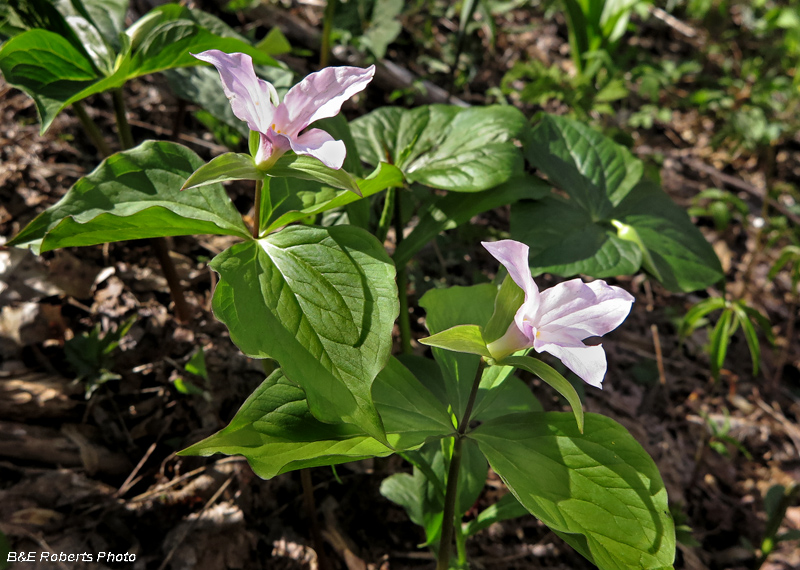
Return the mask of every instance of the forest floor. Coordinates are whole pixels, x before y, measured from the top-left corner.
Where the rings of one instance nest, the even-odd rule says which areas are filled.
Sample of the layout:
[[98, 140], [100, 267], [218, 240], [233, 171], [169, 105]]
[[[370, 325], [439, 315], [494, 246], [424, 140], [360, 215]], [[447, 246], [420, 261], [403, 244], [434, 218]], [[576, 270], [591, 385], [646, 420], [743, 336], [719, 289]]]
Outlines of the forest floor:
[[[136, 563], [56, 563], [60, 568], [239, 568], [298, 569], [318, 566], [298, 472], [262, 482], [241, 459], [177, 457], [175, 452], [223, 427], [264, 376], [261, 363], [242, 356], [209, 308], [215, 277], [206, 262], [229, 245], [224, 237], [176, 237], [169, 243], [193, 316], [186, 324], [175, 320], [169, 292], [148, 242], [126, 242], [51, 252], [38, 257], [21, 250], [0, 248], [0, 530], [9, 537], [13, 552], [135, 553]], [[710, 379], [705, 329], [680, 342], [676, 322], [692, 304], [719, 291], [676, 295], [639, 276], [616, 281], [637, 297], [631, 315], [622, 327], [604, 339], [610, 365], [603, 391], [586, 389], [586, 410], [606, 414], [623, 424], [653, 457], [662, 474], [678, 524], [683, 524], [676, 569], [753, 569], [766, 524], [764, 497], [772, 486], [800, 481], [800, 339], [785, 337], [793, 307], [787, 275], [766, 278], [775, 253], [763, 247], [756, 224], [736, 220], [723, 232], [701, 219], [701, 228], [723, 261], [730, 287], [769, 317], [777, 339], [775, 348], [762, 341], [762, 371], [754, 377], [744, 338], [734, 336], [720, 381]], [[333, 568], [406, 570], [434, 566], [420, 532], [401, 509], [379, 495], [382, 479], [408, 467], [397, 456], [311, 470], [327, 559]], [[0, 240], [12, 237], [41, 210], [56, 202], [79, 177], [93, 170], [99, 159], [71, 112], [63, 113], [42, 137], [31, 99], [0, 81]], [[800, 139], [776, 147], [774, 167], [769, 173], [759, 156], [711, 147], [714, 125], [688, 113], [674, 113], [672, 124], [632, 134], [633, 152], [644, 159], [658, 155], [662, 184], [677, 203], [687, 207], [698, 190], [727, 187], [748, 203], [750, 220], [761, 215], [766, 181], [800, 184]], [[468, 543], [473, 568], [587, 569], [592, 567], [531, 516], [495, 524]], [[500, 209], [442, 237], [412, 261], [411, 305], [429, 287], [489, 280], [494, 266], [475, 246], [488, 225], [507, 231], [508, 212]], [[494, 60], [477, 61], [474, 79], [456, 95], [476, 105], [516, 59], [534, 52], [563, 63], [566, 43], [564, 23], [542, 21], [521, 10], [511, 16], [535, 31], [497, 35]], [[120, 378], [104, 384], [87, 400], [65, 355], [65, 343], [98, 327], [105, 334], [132, 316], [136, 319], [108, 365]], [[167, 137], [178, 104], [158, 77], [146, 77], [129, 85], [127, 96], [136, 140]], [[225, 150], [187, 113], [181, 140], [207, 159]], [[763, 570], [800, 569], [800, 548], [789, 542], [778, 545]], [[114, 133], [110, 100], [96, 95], [87, 105], [105, 132]], [[650, 30], [664, 50], [692, 50], [692, 45], [669, 27]], [[387, 58], [422, 74], [418, 52], [390, 48]], [[505, 490], [492, 472], [474, 512], [494, 502]], [[208, 382], [186, 372], [183, 367], [200, 346], [204, 350]], [[551, 391], [530, 377], [524, 377], [547, 410], [564, 407]], [[228, 186], [235, 203], [244, 213], [253, 205], [247, 185]], [[292, 13], [303, 22], [318, 25], [320, 10], [303, 4]], [[203, 386], [204, 395], [184, 394], [175, 387], [179, 377]], [[782, 528], [800, 530], [800, 506], [789, 507]], [[453, 25], [435, 21], [432, 42], [445, 43]], [[424, 336], [424, 311], [415, 307], [412, 320], [415, 336]], [[18, 563], [17, 568], [54, 568], [50, 562]]]

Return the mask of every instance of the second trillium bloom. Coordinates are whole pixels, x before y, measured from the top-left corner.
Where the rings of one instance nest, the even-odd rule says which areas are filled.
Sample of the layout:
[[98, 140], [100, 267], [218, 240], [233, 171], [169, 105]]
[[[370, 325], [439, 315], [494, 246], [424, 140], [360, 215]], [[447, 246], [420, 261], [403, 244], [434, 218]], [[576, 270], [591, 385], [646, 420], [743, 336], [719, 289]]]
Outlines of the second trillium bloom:
[[605, 353], [601, 345], [587, 346], [582, 341], [587, 338], [604, 335], [619, 326], [629, 313], [634, 298], [621, 288], [609, 285], [600, 279], [586, 284], [579, 279], [574, 279], [540, 292], [531, 275], [528, 260], [529, 249], [527, 245], [511, 240], [502, 240], [497, 242], [482, 242], [483, 246], [506, 267], [512, 280], [524, 291], [525, 298], [506, 334], [501, 338], [491, 343], [487, 347], [493, 357], [500, 359], [516, 351], [533, 347], [538, 353], [547, 352], [560, 359], [564, 365], [592, 386], [600, 388], [607, 368]]
[[200, 60], [214, 65], [219, 73], [224, 91], [230, 102], [234, 115], [247, 123], [250, 130], [260, 133], [260, 143], [255, 158], [256, 164], [263, 168], [269, 166], [290, 149], [297, 154], [314, 157], [330, 168], [340, 169], [346, 156], [345, 144], [321, 129], [311, 129], [301, 134], [303, 130], [316, 120], [332, 117], [338, 114], [344, 102], [364, 89], [372, 79], [375, 71], [374, 65], [365, 69], [354, 67], [329, 67], [309, 75], [288, 91], [281, 103], [274, 86], [256, 76], [251, 57], [241, 53], [228, 54], [217, 50], [209, 50], [193, 56]]

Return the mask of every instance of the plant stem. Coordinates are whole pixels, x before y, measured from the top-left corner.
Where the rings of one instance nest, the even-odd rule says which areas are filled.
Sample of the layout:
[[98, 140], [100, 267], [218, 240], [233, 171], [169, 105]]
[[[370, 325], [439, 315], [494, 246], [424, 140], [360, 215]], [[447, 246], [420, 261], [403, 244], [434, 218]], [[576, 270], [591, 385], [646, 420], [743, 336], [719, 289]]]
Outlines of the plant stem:
[[84, 130], [89, 138], [103, 158], [110, 156], [112, 153], [111, 149], [105, 140], [98, 126], [87, 113], [81, 102], [75, 102], [72, 106]]
[[332, 25], [338, 2], [338, 0], [328, 0], [324, 13], [320, 53], [320, 68], [328, 67], [331, 50], [331, 41]]
[[396, 196], [397, 190], [394, 188], [389, 188], [386, 193], [383, 208], [377, 229], [375, 234], [378, 241], [382, 243], [385, 242], [389, 228], [392, 224], [394, 216]]
[[[403, 354], [412, 354], [410, 320], [408, 307], [407, 284], [407, 278], [406, 265], [402, 267], [397, 267], [397, 283], [400, 307], [399, 320], [399, 325], [401, 341], [401, 349]], [[394, 212], [395, 242], [396, 248], [399, 247], [403, 239], [403, 224], [401, 192], [397, 190], [394, 194]], [[390, 195], [387, 192], [387, 201]]]
[[481, 359], [476, 374], [462, 419], [458, 426], [455, 438], [454, 447], [448, 471], [442, 525], [442, 530], [436, 570], [448, 570], [456, 521], [455, 520], [455, 511], [459, 471], [462, 454], [462, 443], [470, 422], [472, 410], [476, 399], [485, 364]]
[[179, 321], [185, 323], [189, 322], [191, 317], [191, 312], [184, 295], [176, 269], [169, 255], [169, 249], [166, 240], [160, 237], [150, 239], [151, 246], [160, 264], [174, 303], [176, 316]]
[[[169, 255], [169, 248], [166, 241], [162, 236], [150, 239], [151, 246], [161, 266], [162, 272], [167, 282], [170, 293], [175, 306], [175, 315], [180, 322], [186, 323], [190, 321], [191, 313], [178, 275], [173, 262]], [[123, 151], [133, 147], [134, 143], [129, 123], [126, 116], [126, 111], [122, 88], [112, 90], [112, 94], [119, 139]]]
[[179, 97], [177, 109], [173, 118], [173, 123], [171, 137], [173, 141], [178, 142], [180, 139], [180, 135], [182, 127], [186, 115], [187, 105], [187, 101]]
[[263, 186], [263, 180], [255, 180], [255, 193], [254, 216], [254, 223], [252, 233], [254, 239], [258, 239], [260, 233], [262, 192]]
[[130, 149], [135, 145], [129, 123], [126, 116], [126, 111], [123, 93], [121, 88], [112, 90], [112, 98], [118, 130], [119, 141], [123, 150]]
[[458, 434], [455, 438], [453, 453], [450, 462], [447, 478], [447, 483], [442, 523], [442, 528], [436, 570], [448, 570], [450, 560], [454, 530], [455, 520], [455, 505], [457, 497], [457, 486], [461, 459], [461, 455], [463, 438]]
[[316, 511], [316, 507], [313, 492], [313, 486], [310, 472], [310, 468], [302, 468], [300, 471], [304, 502], [307, 515], [310, 518], [312, 539], [317, 556], [317, 559], [320, 570], [330, 570], [331, 566], [324, 551], [324, 545]]
[[475, 10], [478, 4], [478, 0], [466, 0], [462, 5], [462, 10], [460, 15], [459, 28], [456, 40], [455, 50], [451, 72], [448, 92], [451, 96], [454, 93], [456, 77], [458, 70], [460, 57], [463, 51], [464, 44], [467, 28], [474, 15]]
[[480, 383], [485, 366], [485, 362], [481, 360], [478, 367], [468, 399], [463, 416], [462, 421], [459, 423], [457, 433], [462, 437], [466, 434], [471, 418], [472, 410], [474, 406], [479, 388]]
[[456, 543], [457, 559], [459, 568], [463, 568], [466, 567], [467, 560], [466, 549], [466, 537], [462, 529], [461, 525], [454, 525]]

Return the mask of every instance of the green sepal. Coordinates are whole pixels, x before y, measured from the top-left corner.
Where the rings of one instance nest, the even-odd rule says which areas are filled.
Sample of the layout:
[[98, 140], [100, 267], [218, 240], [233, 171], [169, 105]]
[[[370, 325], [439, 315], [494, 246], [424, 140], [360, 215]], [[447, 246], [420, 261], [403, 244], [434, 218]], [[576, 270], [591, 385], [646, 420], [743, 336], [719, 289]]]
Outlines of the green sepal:
[[296, 181], [290, 185], [286, 179], [268, 178], [271, 210], [269, 218], [265, 220], [264, 233], [269, 233], [291, 223], [340, 207], [345, 206], [389, 188], [402, 186], [404, 182], [402, 172], [395, 167], [386, 163], [381, 163], [367, 178], [356, 181], [360, 194], [349, 191], [337, 191], [333, 188], [306, 183], [310, 190], [298, 190]]
[[284, 177], [315, 181], [333, 187], [351, 191], [361, 197], [361, 192], [354, 178], [348, 173], [342, 169], [333, 169], [326, 166], [317, 159], [303, 155], [285, 154], [278, 159], [274, 164], [266, 168], [261, 167], [265, 174], [274, 177]]
[[499, 364], [502, 365], [512, 366], [526, 370], [536, 375], [560, 393], [568, 402], [572, 408], [577, 424], [579, 431], [583, 434], [584, 426], [584, 415], [580, 398], [577, 392], [570, 382], [550, 366], [539, 360], [529, 356], [510, 356], [503, 359]]
[[181, 188], [181, 191], [200, 187], [206, 185], [235, 180], [263, 180], [265, 175], [257, 169], [253, 158], [249, 155], [238, 153], [226, 153], [216, 157], [196, 170], [186, 181]]
[[487, 348], [481, 331], [481, 327], [477, 325], [459, 325], [427, 337], [419, 339], [419, 343], [456, 352], [475, 354], [489, 358], [492, 356]]
[[517, 311], [524, 302], [525, 294], [523, 290], [517, 285], [508, 274], [504, 280], [498, 292], [494, 305], [494, 311], [483, 333], [483, 337], [488, 345], [504, 336], [513, 322]]
[[259, 132], [255, 131], [249, 131], [248, 140], [248, 149], [251, 157], [255, 157], [258, 151], [261, 136]]

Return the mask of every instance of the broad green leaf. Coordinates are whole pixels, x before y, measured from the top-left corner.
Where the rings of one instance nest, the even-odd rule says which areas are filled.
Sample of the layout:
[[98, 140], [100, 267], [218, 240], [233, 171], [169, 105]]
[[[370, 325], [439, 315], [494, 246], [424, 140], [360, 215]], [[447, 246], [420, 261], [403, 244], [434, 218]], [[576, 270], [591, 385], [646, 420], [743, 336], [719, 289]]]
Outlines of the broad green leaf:
[[263, 180], [265, 176], [263, 172], [259, 171], [256, 167], [252, 156], [239, 153], [225, 153], [200, 166], [185, 182], [181, 190], [189, 190], [211, 184], [215, 184], [233, 180]]
[[488, 465], [487, 460], [473, 440], [466, 439], [462, 440], [462, 458], [459, 472], [457, 509], [456, 516], [458, 521], [464, 513], [470, 510], [478, 499], [485, 485], [488, 473]]
[[525, 145], [526, 157], [530, 163], [546, 174], [551, 182], [563, 190], [595, 221], [607, 219], [612, 209], [621, 202], [643, 175], [643, 164], [627, 150], [583, 123], [564, 117], [545, 114], [531, 131]]
[[672, 567], [675, 555], [675, 532], [668, 505], [667, 494], [657, 468], [650, 457], [621, 425], [602, 415], [586, 414], [586, 433], [580, 434], [570, 414], [552, 412], [509, 415], [486, 422], [468, 434], [479, 446], [495, 472], [501, 477], [518, 500], [534, 515], [565, 539], [602, 570], [652, 570]]
[[491, 189], [466, 195], [460, 193], [448, 194], [433, 201], [419, 214], [419, 221], [412, 231], [398, 246], [393, 256], [397, 266], [404, 266], [423, 247], [436, 237], [440, 232], [449, 230], [468, 222], [476, 215], [524, 199], [539, 199], [550, 193], [549, 185], [535, 176], [524, 175], [509, 180]]
[[82, 53], [68, 41], [55, 33], [40, 29], [29, 30], [7, 42], [0, 51], [0, 69], [9, 83], [23, 90], [35, 99], [40, 117], [42, 134], [48, 129], [56, 115], [68, 105], [94, 94], [121, 87], [126, 81], [139, 76], [164, 70], [201, 64], [189, 52], [198, 53], [208, 49], [218, 49], [228, 52], [243, 52], [251, 56], [256, 64], [278, 66], [277, 61], [236, 37], [221, 37], [203, 26], [211, 26], [220, 31], [227, 26], [211, 16], [176, 5], [157, 8], [144, 17], [127, 31], [133, 43], [133, 51], [120, 53], [113, 73], [105, 77], [101, 76]]
[[[512, 215], [512, 234], [532, 246], [532, 264], [536, 271], [547, 271], [569, 276], [580, 273], [601, 277], [634, 272], [642, 264], [670, 290], [689, 291], [704, 288], [722, 278], [721, 266], [713, 250], [693, 224], [686, 213], [655, 185], [646, 181], [641, 182], [642, 164], [625, 149], [581, 123], [562, 117], [545, 116], [531, 132], [526, 149], [529, 161], [547, 174], [550, 180], [570, 196], [567, 202], [551, 199], [535, 204], [518, 205]], [[629, 229], [636, 239], [624, 239], [609, 224]], [[542, 221], [538, 224], [527, 223], [532, 218]]]
[[279, 55], [287, 53], [291, 51], [291, 45], [278, 26], [274, 26], [268, 33], [256, 46], [260, 50], [270, 55]]
[[[419, 526], [426, 528], [430, 525], [429, 520], [434, 514], [430, 505], [426, 504], [426, 494], [428, 483], [426, 478], [422, 471], [415, 469], [413, 474], [403, 473], [397, 473], [381, 481], [380, 492], [382, 496], [405, 509], [411, 521]], [[439, 510], [439, 518], [437, 526], [441, 527], [441, 510]]]
[[21, 89], [34, 99], [44, 131], [58, 112], [65, 106], [64, 102], [68, 100], [75, 94], [97, 82], [100, 78], [91, 61], [79, 51], [66, 39], [53, 32], [41, 29], [32, 29], [13, 38], [4, 44], [0, 50], [0, 67], [6, 82]]
[[203, 162], [193, 151], [176, 143], [149, 141], [133, 149], [115, 154], [105, 160], [90, 174], [80, 179], [60, 201], [43, 212], [16, 236], [8, 244], [32, 249], [36, 254], [56, 248], [97, 244], [121, 240], [168, 236], [202, 234], [231, 235], [247, 239], [249, 234], [238, 212], [220, 185], [213, 185], [188, 192], [179, 192], [183, 182]]
[[589, 212], [569, 202], [554, 198], [546, 198], [536, 202], [522, 202], [512, 206], [511, 221], [511, 234], [513, 238], [529, 245], [531, 249], [530, 263], [533, 274], [552, 273], [566, 277], [582, 274], [602, 278], [635, 273], [641, 265], [642, 253], [635, 243], [619, 238], [611, 224], [593, 222]]
[[352, 122], [351, 128], [362, 158], [374, 166], [383, 161], [398, 165], [409, 182], [418, 182], [433, 187], [462, 192], [478, 192], [498, 185], [522, 172], [521, 154], [512, 141], [521, 137], [526, 125], [523, 115], [513, 107], [493, 106], [464, 109], [445, 105], [433, 105], [409, 110], [381, 108]]
[[453, 427], [446, 412], [440, 405], [430, 403], [436, 401], [400, 363], [393, 359], [377, 377], [374, 384], [375, 401], [385, 422], [387, 438], [391, 448], [371, 437], [354, 425], [343, 423], [322, 423], [311, 414], [304, 393], [278, 369], [250, 396], [227, 427], [213, 435], [181, 452], [182, 455], [211, 455], [215, 453], [245, 456], [253, 469], [261, 477], [267, 479], [279, 474], [305, 467], [336, 464], [376, 456], [386, 456], [396, 451], [418, 447], [427, 440], [452, 433]]
[[391, 348], [391, 331], [399, 310], [394, 267], [380, 243], [365, 231], [351, 226], [337, 226], [326, 228], [291, 226], [260, 240], [236, 245], [217, 256], [210, 265], [221, 277], [212, 301], [215, 314], [229, 329], [231, 338], [244, 353], [255, 358], [273, 358], [279, 362], [285, 375], [305, 390], [312, 413], [321, 421], [354, 423], [375, 438], [384, 439], [383, 428], [372, 401], [371, 388], [374, 378], [387, 362]]
[[502, 284], [497, 294], [494, 304], [494, 311], [483, 333], [483, 337], [487, 344], [496, 341], [505, 335], [509, 327], [514, 321], [516, 313], [524, 302], [525, 294], [523, 290], [517, 285], [508, 274], [504, 279]]
[[584, 431], [584, 415], [581, 401], [579, 396], [572, 384], [550, 366], [535, 358], [527, 356], [511, 356], [504, 359], [501, 363], [502, 365], [511, 366], [524, 369], [536, 375], [560, 393], [568, 402], [572, 408], [580, 433]]
[[528, 510], [520, 503], [512, 493], [507, 493], [496, 503], [485, 509], [474, 519], [465, 526], [464, 532], [466, 536], [471, 536], [490, 526], [494, 523], [524, 516], [529, 514]]
[[69, 16], [67, 20], [69, 24], [73, 29], [80, 40], [82, 48], [88, 53], [96, 69], [100, 70], [101, 73], [106, 74], [112, 73], [116, 57], [116, 55], [109, 47], [105, 40], [97, 29], [90, 21], [83, 17], [79, 16]]
[[490, 384], [490, 375], [485, 374], [479, 390], [479, 394], [471, 418], [482, 422], [509, 414], [531, 412], [542, 412], [543, 408], [528, 386], [522, 381], [511, 374], [515, 369], [512, 367], [494, 366], [489, 369], [505, 369], [503, 378]]
[[438, 400], [446, 406], [450, 405], [449, 404], [441, 369], [436, 361], [432, 359], [414, 355], [406, 354], [397, 355], [398, 360], [412, 372], [428, 390], [436, 396]]
[[598, 278], [634, 273], [641, 265], [668, 288], [675, 291], [690, 291], [705, 288], [723, 277], [722, 269], [713, 250], [683, 209], [679, 207], [653, 183], [641, 180], [642, 164], [625, 149], [586, 126], [566, 118], [546, 116], [532, 132], [527, 149], [529, 160], [544, 172], [554, 184], [569, 195], [568, 199], [550, 197], [538, 202], [516, 204], [512, 209], [512, 237], [531, 246], [531, 265], [534, 273], [552, 272], [567, 277], [582, 273]]
[[[472, 325], [485, 326], [491, 316], [497, 288], [489, 283], [468, 287], [451, 287], [447, 289], [435, 289], [428, 291], [418, 302], [426, 311], [426, 326], [432, 335], [457, 325]], [[462, 419], [471, 387], [478, 369], [480, 356], [453, 352], [438, 348], [433, 348], [433, 354], [441, 369], [448, 402], [457, 418]]]
[[491, 357], [482, 336], [481, 327], [477, 325], [457, 325], [433, 335], [419, 339], [420, 344], [431, 346], [451, 351], [480, 355], [480, 356]]
[[[444, 500], [448, 471], [453, 449], [453, 438], [449, 438], [427, 443], [418, 451], [407, 453], [403, 455], [414, 464], [413, 475], [405, 474], [396, 474], [384, 480], [381, 486], [381, 494], [404, 508], [413, 522], [423, 527], [426, 533], [426, 545], [432, 545], [439, 540], [442, 524]], [[461, 451], [462, 455], [457, 488], [456, 521], [460, 519], [476, 502], [485, 484], [488, 471], [487, 460], [473, 441], [463, 440]]]
[[355, 180], [349, 173], [342, 169], [337, 170], [328, 167], [318, 160], [307, 156], [291, 154], [282, 156], [275, 164], [264, 172], [268, 175], [274, 177], [281, 177], [296, 178], [318, 182], [332, 187], [351, 191], [360, 196], [360, 190]]
[[[0, 5], [0, 14], [4, 20], [8, 19], [18, 31], [17, 35], [27, 30], [38, 28], [50, 31], [57, 34], [67, 40], [76, 48], [83, 53], [83, 49], [74, 31], [67, 22], [64, 14], [58, 10], [63, 7], [63, 2], [56, 5], [50, 0], [9, 0]], [[2, 21], [4, 26], [7, 21]]]
[[279, 66], [277, 62], [264, 52], [254, 47], [242, 36], [234, 31], [223, 22], [209, 13], [172, 3], [156, 7], [142, 18], [155, 17], [148, 23], [146, 32], [140, 35], [137, 48], [134, 48], [131, 58], [131, 66], [136, 72], [137, 76], [162, 70], [196, 65], [200, 63], [190, 54], [212, 49], [218, 49], [227, 53], [240, 52], [250, 55], [256, 65]]
[[636, 186], [612, 213], [613, 217], [634, 228], [652, 259], [658, 271], [660, 281], [669, 289], [675, 291], [691, 291], [701, 289], [714, 284], [724, 277], [722, 267], [712, 247], [694, 225], [684, 210], [673, 202], [660, 188], [651, 182], [645, 181]]
[[447, 410], [410, 370], [397, 359], [392, 357], [386, 367], [378, 374], [372, 388], [372, 396], [386, 428], [389, 441], [395, 449], [402, 450], [414, 448], [421, 443], [420, 434], [425, 434], [425, 438], [437, 435], [449, 435], [455, 432], [451, 416]]
[[382, 162], [368, 178], [355, 181], [362, 197], [349, 190], [337, 191], [332, 188], [309, 183], [304, 185], [277, 178], [268, 178], [271, 204], [271, 215], [266, 224], [264, 232], [268, 233], [294, 222], [335, 208], [344, 206], [382, 191], [388, 188], [402, 186], [403, 180], [402, 173], [395, 167]]
[[649, 250], [644, 243], [635, 228], [618, 220], [611, 220], [611, 224], [616, 228], [617, 233], [617, 237], [625, 241], [630, 241], [638, 246], [642, 255], [642, 264], [643, 268], [658, 280], [663, 282], [663, 278]]
[[442, 499], [443, 494], [435, 492], [432, 482], [435, 481], [440, 484], [430, 467], [425, 471], [414, 465], [413, 474], [403, 473], [398, 473], [383, 480], [380, 487], [380, 492], [384, 497], [405, 509], [411, 521], [424, 528], [426, 539], [420, 547], [434, 545], [439, 539], [441, 531], [443, 518]]
[[119, 51], [121, 47], [119, 36], [125, 28], [125, 18], [129, 5], [129, 0], [71, 0], [71, 4], [80, 14], [88, 19], [98, 30], [104, 39], [114, 50]]

